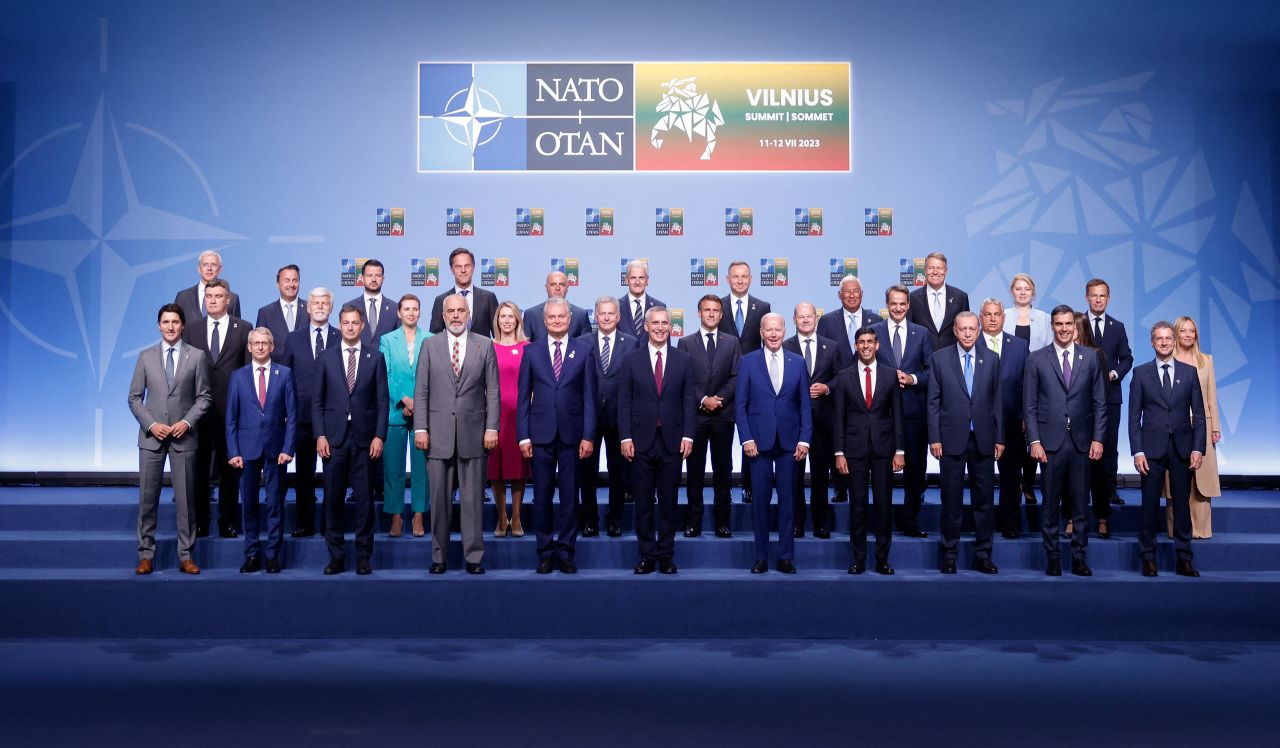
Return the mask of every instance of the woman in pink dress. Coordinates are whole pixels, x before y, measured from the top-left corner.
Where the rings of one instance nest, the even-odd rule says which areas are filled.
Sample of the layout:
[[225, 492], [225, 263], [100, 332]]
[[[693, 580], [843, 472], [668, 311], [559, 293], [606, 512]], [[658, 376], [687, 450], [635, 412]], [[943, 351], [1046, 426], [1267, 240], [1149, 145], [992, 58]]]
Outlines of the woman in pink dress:
[[[500, 421], [497, 447], [490, 452], [488, 458], [488, 475], [494, 494], [498, 515], [495, 537], [504, 537], [509, 529], [512, 536], [519, 537], [524, 535], [520, 515], [526, 481], [529, 475], [529, 463], [521, 454], [517, 443], [516, 410], [520, 364], [528, 341], [523, 330], [521, 310], [512, 302], [506, 301], [499, 305], [493, 321], [494, 347], [498, 367], [500, 388]], [[512, 512], [509, 522], [506, 509], [506, 488], [510, 485]]]

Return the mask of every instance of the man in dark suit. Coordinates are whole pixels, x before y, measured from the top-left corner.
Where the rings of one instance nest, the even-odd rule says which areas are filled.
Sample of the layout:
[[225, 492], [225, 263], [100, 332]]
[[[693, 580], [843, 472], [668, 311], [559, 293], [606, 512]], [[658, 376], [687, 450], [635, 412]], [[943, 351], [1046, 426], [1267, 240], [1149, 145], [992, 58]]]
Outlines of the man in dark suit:
[[1024, 374], [1030, 349], [1026, 341], [1003, 331], [1005, 312], [1001, 301], [988, 297], [980, 306], [982, 331], [977, 345], [999, 357], [1005, 449], [997, 462], [1000, 480], [1000, 496], [997, 512], [997, 525], [1005, 539], [1019, 538], [1022, 524], [1021, 513], [1023, 468], [1027, 449], [1023, 420], [1023, 406]]
[[[360, 309], [364, 324], [362, 342], [371, 349], [377, 352], [382, 335], [399, 327], [398, 304], [383, 293], [384, 267], [379, 260], [370, 258], [363, 264], [361, 274], [363, 293], [345, 304]], [[382, 460], [380, 455], [371, 458], [367, 477], [371, 481], [369, 489], [374, 501], [382, 501], [384, 485]]]
[[812, 436], [812, 419], [808, 377], [803, 357], [782, 349], [786, 323], [780, 314], [770, 313], [761, 322], [762, 348], [744, 356], [740, 364], [735, 403], [736, 420], [745, 455], [751, 459], [752, 484], [759, 492], [753, 507], [754, 561], [751, 571], [756, 574], [768, 572], [769, 507], [775, 485], [778, 490], [779, 559], [776, 568], [783, 573], [795, 573], [793, 528], [794, 478], [797, 462], [807, 457]]
[[[176, 294], [174, 302], [183, 309], [188, 326], [193, 326], [207, 314], [204, 304], [206, 284], [213, 279], [220, 277], [223, 266], [220, 254], [212, 250], [206, 250], [199, 255], [198, 262], [199, 281], [194, 286], [181, 290]], [[237, 294], [231, 292], [227, 307], [228, 313], [239, 319], [241, 311], [239, 298]]]
[[[549, 335], [544, 322], [544, 302], [525, 310], [523, 321], [525, 332], [531, 342], [543, 341]], [[568, 334], [571, 339], [577, 338], [587, 334], [592, 330], [586, 310], [569, 303], [571, 314], [569, 323]], [[548, 299], [555, 298], [567, 300], [568, 282], [566, 274], [559, 271], [552, 271], [548, 275], [544, 286]]]
[[692, 360], [697, 404], [697, 419], [692, 450], [687, 461], [687, 507], [684, 536], [700, 537], [704, 506], [703, 491], [709, 446], [712, 473], [714, 529], [716, 537], [730, 538], [732, 466], [732, 446], [734, 431], [734, 401], [738, 368], [742, 354], [736, 337], [720, 331], [722, 300], [713, 294], [707, 294], [698, 301], [700, 328], [696, 334], [682, 337], [677, 347], [689, 354]]
[[493, 332], [493, 318], [497, 311], [498, 303], [496, 294], [473, 284], [475, 261], [472, 252], [462, 246], [451, 251], [448, 262], [456, 284], [436, 297], [432, 309], [429, 329], [434, 335], [444, 331], [443, 300], [449, 295], [460, 294], [467, 300], [469, 309], [468, 316], [470, 331], [480, 335], [491, 337]]
[[625, 332], [640, 340], [644, 340], [647, 335], [644, 325], [644, 312], [655, 306], [666, 306], [663, 302], [646, 293], [649, 281], [648, 261], [641, 259], [633, 259], [627, 264], [625, 277], [628, 293], [619, 300], [619, 319], [618, 326]]
[[1178, 575], [1196, 577], [1200, 575], [1193, 563], [1189, 501], [1192, 472], [1200, 468], [1207, 445], [1204, 402], [1196, 368], [1174, 358], [1175, 335], [1172, 324], [1161, 320], [1152, 327], [1151, 339], [1156, 359], [1134, 368], [1129, 393], [1129, 440], [1135, 466], [1142, 478], [1142, 505], [1139, 541], [1143, 576], [1154, 577], [1158, 574], [1155, 560], [1156, 536], [1163, 514], [1160, 501], [1167, 476], [1174, 518], [1173, 529], [1177, 559], [1175, 570]]
[[1103, 352], [1110, 369], [1104, 373], [1107, 404], [1107, 428], [1103, 442], [1104, 450], [1102, 459], [1094, 465], [1091, 475], [1091, 490], [1107, 497], [1111, 504], [1124, 505], [1116, 493], [1118, 462], [1118, 433], [1121, 423], [1121, 406], [1123, 402], [1123, 381], [1133, 367], [1133, 357], [1125, 326], [1106, 312], [1109, 302], [1109, 285], [1101, 278], [1094, 278], [1086, 283], [1086, 300], [1089, 308], [1087, 320], [1093, 334], [1094, 342]]
[[894, 285], [887, 289], [885, 295], [889, 318], [871, 326], [878, 338], [877, 360], [894, 368], [903, 403], [904, 443], [904, 504], [897, 523], [898, 530], [906, 537], [923, 538], [928, 535], [919, 527], [918, 517], [926, 487], [928, 432], [926, 423], [928, 379], [927, 372], [932, 353], [927, 329], [907, 320], [910, 296], [906, 286]]
[[882, 320], [878, 314], [868, 308], [862, 308], [863, 290], [859, 279], [852, 275], [846, 275], [841, 281], [838, 292], [841, 308], [825, 313], [817, 323], [817, 334], [833, 341], [840, 343], [844, 354], [844, 360], [851, 362], [857, 357], [855, 338], [857, 331], [865, 327], [871, 327]]
[[209, 357], [213, 406], [199, 425], [195, 494], [197, 537], [206, 537], [210, 532], [212, 483], [218, 483], [218, 525], [220, 537], [233, 538], [239, 536], [236, 528], [239, 523], [238, 482], [235, 472], [227, 468], [228, 459], [225, 428], [227, 397], [231, 373], [247, 364], [249, 324], [227, 312], [230, 295], [229, 283], [215, 277], [206, 284], [205, 305], [208, 315], [197, 324], [187, 326], [184, 331], [184, 340], [195, 348], [205, 351]]
[[294, 488], [296, 505], [295, 528], [291, 535], [296, 538], [306, 537], [316, 534], [316, 440], [312, 417], [316, 392], [319, 385], [320, 358], [325, 351], [337, 345], [340, 339], [337, 329], [329, 323], [332, 306], [332, 291], [319, 286], [310, 292], [306, 306], [308, 322], [289, 335], [285, 344], [285, 353], [280, 362], [293, 373], [298, 402], [298, 410]]
[[359, 306], [344, 305], [340, 313], [339, 326], [342, 339], [339, 345], [328, 348], [320, 358], [319, 376], [312, 417], [317, 444], [316, 451], [324, 461], [326, 541], [331, 560], [324, 570], [326, 576], [345, 572], [344, 497], [348, 488], [352, 490], [356, 514], [355, 544], [357, 559], [356, 574], [370, 574], [375, 520], [369, 475], [371, 462], [381, 455], [387, 431], [389, 407], [388, 380], [385, 362], [379, 350], [363, 341], [364, 319]]
[[285, 485], [281, 474], [293, 457], [296, 439], [297, 399], [292, 373], [288, 368], [272, 361], [274, 343], [270, 329], [259, 327], [249, 333], [250, 364], [232, 373], [228, 394], [226, 432], [229, 466], [239, 473], [239, 489], [244, 499], [242, 519], [245, 542], [245, 562], [240, 569], [241, 573], [257, 572], [262, 566], [262, 550], [259, 540], [258, 513], [258, 494], [264, 473], [267, 505], [267, 523], [266, 568], [268, 573], [278, 573], [281, 569], [280, 557], [283, 545]]
[[869, 481], [876, 511], [876, 572], [885, 575], [895, 574], [888, 562], [891, 543], [892, 473], [904, 467], [902, 396], [895, 369], [877, 360], [879, 339], [874, 329], [863, 327], [856, 335], [857, 361], [839, 372], [834, 383], [833, 443], [836, 471], [850, 477], [850, 533], [852, 560], [848, 573], [857, 575], [864, 573], [867, 553], [866, 540], [867, 487]]
[[162, 340], [139, 354], [130, 386], [128, 399], [130, 410], [139, 424], [137, 444], [139, 451], [139, 504], [137, 528], [139, 562], [135, 569], [137, 575], [149, 575], [154, 571], [155, 537], [159, 501], [166, 455], [170, 464], [176, 508], [177, 544], [180, 572], [199, 575], [200, 570], [192, 558], [196, 526], [193, 504], [197, 426], [212, 404], [208, 357], [183, 343], [184, 313], [178, 304], [165, 304], [156, 317]]
[[932, 252], [926, 258], [925, 268], [926, 286], [911, 291], [910, 298], [909, 320], [928, 329], [933, 352], [955, 344], [954, 321], [958, 313], [970, 310], [967, 293], [945, 283], [948, 270], [947, 258], [940, 252]]
[[964, 479], [967, 470], [970, 486], [970, 498], [976, 529], [973, 570], [994, 575], [998, 570], [991, 559], [995, 523], [992, 510], [994, 463], [1002, 454], [1004, 442], [998, 358], [976, 346], [979, 330], [978, 316], [964, 310], [955, 316], [954, 331], [957, 343], [934, 352], [929, 369], [930, 380], [927, 409], [930, 451], [941, 464], [942, 520], [941, 524], [942, 574], [955, 574], [963, 510]]
[[[597, 382], [591, 359], [591, 344], [569, 336], [570, 306], [562, 297], [551, 297], [543, 306], [546, 340], [530, 344], [522, 357], [519, 376], [517, 412], [517, 437], [524, 458], [531, 459], [535, 502], [534, 515], [537, 536], [538, 574], [549, 574], [556, 564], [562, 573], [571, 574], [577, 571], [573, 561], [577, 534], [577, 462], [593, 454], [596, 428]], [[560, 501], [558, 507], [552, 508], [557, 487]]]
[[[771, 312], [771, 306], [768, 302], [749, 294], [752, 278], [750, 267], [746, 261], [736, 260], [731, 262], [726, 272], [731, 293], [721, 298], [723, 312], [719, 330], [723, 333], [734, 336], [738, 339], [743, 355], [761, 348], [760, 324], [764, 315]], [[740, 462], [742, 498], [746, 504], [752, 501], [751, 473], [748, 456], [742, 450]], [[743, 440], [739, 430], [739, 442]]]
[[293, 332], [300, 321], [305, 321], [305, 305], [299, 302], [300, 270], [296, 264], [289, 264], [277, 270], [276, 283], [280, 294], [279, 298], [261, 307], [257, 313], [255, 327], [264, 327], [271, 331], [274, 343], [272, 360], [281, 363], [285, 352], [285, 343], [289, 334]]
[[[829, 539], [833, 520], [828, 499], [828, 489], [833, 461], [833, 421], [831, 387], [839, 371], [852, 363], [853, 356], [845, 354], [841, 343], [816, 333], [818, 321], [815, 307], [811, 303], [802, 302], [795, 307], [793, 318], [797, 334], [783, 342], [783, 348], [801, 356], [805, 363], [810, 383], [808, 394], [813, 414], [813, 430], [812, 445], [807, 457], [810, 468], [810, 504], [814, 537]], [[804, 460], [796, 464], [793, 537], [803, 537], [805, 523]]]
[[618, 389], [624, 357], [639, 346], [636, 339], [618, 328], [618, 301], [610, 296], [602, 296], [595, 304], [597, 331], [580, 336], [579, 340], [589, 343], [597, 379], [597, 433], [591, 454], [581, 461], [579, 523], [583, 537], [598, 536], [599, 514], [597, 490], [601, 453], [607, 453], [609, 498], [606, 514], [606, 532], [609, 537], [620, 537], [620, 524], [626, 497], [631, 485], [631, 463], [622, 457], [617, 417], [618, 409]]
[[[689, 354], [668, 345], [671, 327], [669, 315], [665, 307], [651, 307], [645, 314], [647, 343], [630, 353], [624, 361], [618, 396], [619, 410], [618, 418], [622, 455], [632, 463], [637, 535], [640, 561], [634, 570], [636, 574], [650, 574], [656, 569], [666, 575], [678, 571], [673, 559], [681, 462], [691, 454], [697, 415], [697, 404], [692, 361]], [[656, 493], [658, 520], [656, 536], [653, 516]]]
[[1102, 457], [1106, 414], [1103, 374], [1096, 351], [1074, 343], [1076, 330], [1074, 311], [1069, 305], [1059, 305], [1050, 313], [1055, 342], [1031, 353], [1026, 365], [1023, 402], [1028, 443], [1031, 457], [1044, 465], [1042, 490], [1041, 529], [1047, 560], [1046, 575], [1059, 577], [1062, 572], [1058, 538], [1061, 503], [1069, 501], [1074, 529], [1071, 539], [1071, 572], [1078, 576], [1092, 576], [1086, 561], [1088, 534], [1088, 486], [1089, 462]]

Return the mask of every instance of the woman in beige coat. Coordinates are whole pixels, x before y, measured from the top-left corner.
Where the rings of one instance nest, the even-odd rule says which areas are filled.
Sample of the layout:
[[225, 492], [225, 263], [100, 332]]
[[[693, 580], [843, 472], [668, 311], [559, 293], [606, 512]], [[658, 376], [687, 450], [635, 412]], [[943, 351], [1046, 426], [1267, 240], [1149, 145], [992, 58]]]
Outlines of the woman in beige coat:
[[[1191, 485], [1190, 505], [1192, 524], [1192, 536], [1196, 539], [1206, 539], [1212, 536], [1210, 499], [1221, 495], [1218, 467], [1216, 457], [1216, 445], [1222, 436], [1216, 393], [1216, 381], [1212, 357], [1201, 352], [1197, 325], [1191, 318], [1186, 316], [1177, 318], [1174, 324], [1176, 340], [1175, 357], [1182, 362], [1196, 367], [1203, 396], [1206, 424], [1209, 436], [1206, 452], [1201, 467], [1195, 471]], [[1172, 505], [1167, 508], [1168, 531], [1171, 538], [1173, 522]], [[1169, 499], [1169, 485], [1166, 477], [1164, 497]]]

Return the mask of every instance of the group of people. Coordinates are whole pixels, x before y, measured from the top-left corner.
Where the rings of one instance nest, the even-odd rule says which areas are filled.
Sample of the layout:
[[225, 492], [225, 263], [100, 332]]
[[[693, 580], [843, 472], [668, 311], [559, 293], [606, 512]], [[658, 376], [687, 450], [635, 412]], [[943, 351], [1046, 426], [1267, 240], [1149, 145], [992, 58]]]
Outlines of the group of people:
[[[703, 530], [705, 468], [710, 454], [714, 535], [729, 538], [733, 439], [741, 442], [743, 500], [752, 504], [755, 539], [751, 572], [795, 572], [794, 538], [805, 535], [806, 509], [815, 537], [829, 538], [833, 520], [828, 491], [850, 501], [851, 575], [868, 568], [867, 526], [875, 525], [875, 572], [891, 575], [892, 474], [902, 471], [905, 499], [895, 523], [903, 536], [926, 537], [918, 522], [929, 453], [941, 462], [941, 572], [956, 573], [966, 476], [976, 530], [973, 569], [994, 574], [993, 535], [1020, 536], [1023, 499], [1035, 504], [1033, 481], [1041, 469], [1041, 532], [1049, 575], [1061, 575], [1060, 512], [1068, 521], [1072, 573], [1088, 577], [1087, 546], [1091, 529], [1105, 539], [1115, 491], [1123, 381], [1134, 365], [1125, 326], [1107, 313], [1110, 287], [1098, 278], [1086, 284], [1087, 311], [1035, 309], [1035, 281], [1021, 272], [1012, 279], [1012, 308], [991, 297], [971, 311], [967, 293], [946, 283], [947, 259], [939, 252], [927, 256], [923, 287], [890, 286], [885, 293], [887, 319], [864, 307], [861, 281], [850, 275], [839, 284], [840, 308], [820, 316], [809, 301], [795, 306], [791, 337], [784, 317], [751, 292], [752, 275], [745, 261], [728, 265], [728, 294], [698, 299], [698, 328], [673, 343], [670, 312], [649, 293], [646, 261], [628, 264], [625, 295], [596, 299], [593, 326], [586, 310], [568, 302], [565, 273], [548, 274], [545, 301], [524, 311], [474, 283], [475, 256], [461, 247], [448, 256], [454, 284], [434, 299], [426, 330], [419, 325], [423, 301], [409, 293], [392, 302], [383, 292], [383, 264], [369, 259], [361, 269], [362, 294], [338, 308], [335, 328], [333, 293], [322, 286], [300, 298], [300, 269], [290, 264], [277, 271], [278, 298], [260, 308], [254, 326], [244, 321], [215, 251], [200, 255], [200, 280], [158, 311], [161, 342], [140, 353], [128, 397], [140, 431], [139, 575], [154, 571], [156, 510], [166, 456], [174, 479], [180, 571], [199, 574], [191, 555], [196, 538], [212, 533], [212, 485], [218, 484], [218, 534], [244, 538], [244, 573], [283, 567], [285, 472], [295, 459], [296, 538], [317, 533], [315, 460], [323, 460], [324, 511], [320, 524], [331, 557], [324, 574], [346, 572], [345, 498], [350, 490], [354, 511], [356, 574], [370, 574], [377, 501], [390, 516], [390, 536], [404, 533], [407, 453], [412, 534], [432, 534], [431, 574], [446, 573], [455, 494], [466, 572], [484, 574], [483, 502], [486, 480], [499, 508], [495, 536], [523, 535], [523, 490], [531, 478], [538, 573], [573, 573], [577, 536], [620, 536], [624, 504], [634, 501], [638, 574], [676, 573], [675, 536], [698, 537]], [[1127, 432], [1142, 483], [1141, 573], [1156, 576], [1155, 547], [1162, 495], [1170, 499], [1166, 523], [1177, 548], [1177, 573], [1197, 577], [1189, 541], [1210, 535], [1208, 498], [1218, 494], [1214, 444], [1220, 439], [1211, 359], [1201, 351], [1195, 322], [1182, 318], [1152, 326], [1153, 361], [1132, 369]], [[602, 519], [597, 496], [601, 453], [608, 458], [608, 502]], [[771, 502], [777, 494], [777, 554], [770, 551]], [[687, 463], [687, 509], [678, 515], [679, 482]], [[265, 488], [266, 541], [259, 529], [259, 488]]]

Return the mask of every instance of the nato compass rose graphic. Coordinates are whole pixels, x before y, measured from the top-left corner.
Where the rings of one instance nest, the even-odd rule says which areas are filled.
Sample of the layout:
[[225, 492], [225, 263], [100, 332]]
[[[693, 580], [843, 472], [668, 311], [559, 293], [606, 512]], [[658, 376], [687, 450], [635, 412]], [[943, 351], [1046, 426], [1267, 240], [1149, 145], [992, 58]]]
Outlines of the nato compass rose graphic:
[[[487, 90], [477, 87], [473, 80], [468, 88], [457, 91], [446, 103], [444, 114], [437, 117], [446, 123], [446, 129], [450, 137], [458, 144], [469, 147], [473, 157], [478, 147], [490, 142], [500, 131], [502, 123], [509, 116], [502, 113], [500, 104], [495, 96]], [[464, 97], [459, 106], [459, 97]], [[458, 130], [462, 133], [460, 138]]]

